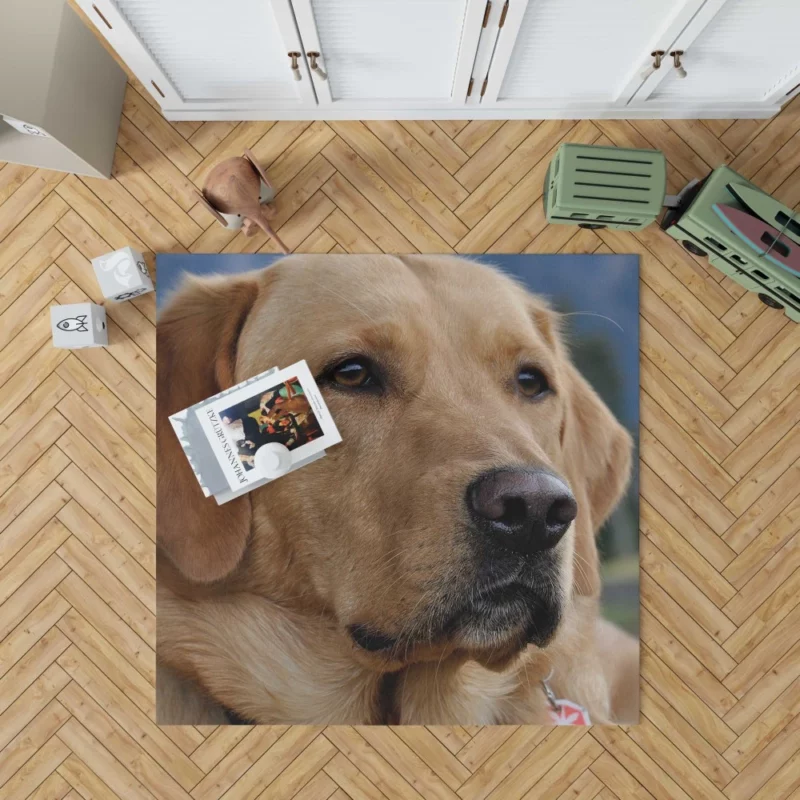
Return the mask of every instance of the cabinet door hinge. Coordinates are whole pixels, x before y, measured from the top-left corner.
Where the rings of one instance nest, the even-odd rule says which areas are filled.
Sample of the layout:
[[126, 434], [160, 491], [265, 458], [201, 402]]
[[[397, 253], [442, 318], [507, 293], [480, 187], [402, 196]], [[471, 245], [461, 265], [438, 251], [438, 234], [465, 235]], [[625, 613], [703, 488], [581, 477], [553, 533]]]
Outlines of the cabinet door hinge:
[[485, 11], [482, 23], [482, 28], [486, 28], [491, 10], [492, 5], [491, 0], [487, 0]]
[[471, 77], [469, 81], [468, 87], [466, 95], [467, 97], [471, 96], [472, 91], [474, 83], [474, 78]]
[[498, 28], [502, 28], [504, 25], [508, 11], [509, 5], [509, 0], [506, 0], [502, 10], [500, 18]]

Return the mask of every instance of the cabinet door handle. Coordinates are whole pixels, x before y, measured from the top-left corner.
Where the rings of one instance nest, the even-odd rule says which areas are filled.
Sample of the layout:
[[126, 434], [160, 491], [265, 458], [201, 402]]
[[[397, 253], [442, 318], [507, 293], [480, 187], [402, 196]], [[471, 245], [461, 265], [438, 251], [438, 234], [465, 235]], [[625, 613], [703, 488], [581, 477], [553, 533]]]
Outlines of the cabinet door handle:
[[298, 60], [302, 55], [300, 52], [292, 51], [287, 54], [291, 60], [291, 68], [293, 75], [295, 81], [301, 81], [302, 77], [298, 62]]
[[310, 62], [310, 69], [319, 76], [321, 80], [326, 81], [328, 76], [326, 72], [317, 64], [317, 59], [321, 57], [320, 53], [315, 51], [310, 51], [306, 54]]
[[687, 77], [687, 73], [681, 61], [681, 57], [685, 54], [683, 50], [670, 51], [670, 55], [673, 59], [674, 68], [676, 69], [678, 78], [682, 79]]
[[651, 57], [653, 58], [653, 63], [640, 73], [641, 80], [645, 80], [651, 76], [656, 70], [660, 69], [665, 52], [660, 50], [656, 50], [651, 53]]

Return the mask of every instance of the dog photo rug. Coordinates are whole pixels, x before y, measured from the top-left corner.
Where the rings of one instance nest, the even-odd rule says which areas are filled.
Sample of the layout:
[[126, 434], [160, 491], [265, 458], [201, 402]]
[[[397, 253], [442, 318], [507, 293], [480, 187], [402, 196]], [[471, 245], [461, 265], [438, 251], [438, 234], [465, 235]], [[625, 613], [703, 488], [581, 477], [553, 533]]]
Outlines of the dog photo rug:
[[163, 255], [157, 257], [157, 473], [157, 717], [159, 724], [303, 724], [554, 725], [635, 724], [639, 718], [638, 459], [639, 399], [639, 267], [637, 255]]

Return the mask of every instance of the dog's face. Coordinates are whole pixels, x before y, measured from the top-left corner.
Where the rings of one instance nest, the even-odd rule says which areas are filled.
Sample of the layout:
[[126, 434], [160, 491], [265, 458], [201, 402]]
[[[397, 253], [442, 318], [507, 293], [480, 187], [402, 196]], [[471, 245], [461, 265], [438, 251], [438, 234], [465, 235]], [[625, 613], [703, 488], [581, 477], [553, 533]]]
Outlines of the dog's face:
[[[245, 537], [230, 536], [231, 547], [248, 550], [242, 569], [270, 577], [260, 589], [268, 596], [309, 595], [331, 615], [361, 661], [381, 668], [462, 650], [487, 663], [500, 663], [527, 644], [546, 647], [577, 593], [592, 594], [598, 589], [593, 533], [621, 494], [629, 469], [629, 439], [571, 365], [547, 307], [496, 271], [460, 258], [293, 257], [283, 261], [250, 283], [256, 297], [244, 307], [230, 337], [222, 331], [221, 358], [230, 361], [230, 373], [220, 382], [235, 383], [272, 367], [306, 359], [344, 439], [325, 458], [244, 497]], [[291, 563], [291, 587], [276, 587], [273, 561]], [[185, 547], [173, 548], [165, 546], [180, 568]]]

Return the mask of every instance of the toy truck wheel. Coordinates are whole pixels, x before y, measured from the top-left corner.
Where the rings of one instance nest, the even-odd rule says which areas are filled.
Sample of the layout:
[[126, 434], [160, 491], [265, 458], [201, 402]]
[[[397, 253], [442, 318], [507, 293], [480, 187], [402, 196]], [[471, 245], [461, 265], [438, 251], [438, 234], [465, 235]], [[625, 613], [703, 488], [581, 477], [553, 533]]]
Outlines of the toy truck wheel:
[[607, 226], [603, 224], [589, 223], [579, 223], [577, 227], [581, 228], [593, 230], [598, 229], [603, 229], [607, 227]]
[[759, 293], [758, 298], [766, 305], [771, 308], [778, 309], [783, 309], [784, 307], [782, 304], [770, 296], [763, 293]]
[[689, 252], [696, 256], [701, 257], [707, 256], [707, 252], [703, 250], [691, 241], [687, 240], [683, 240], [682, 243], [683, 247]]

